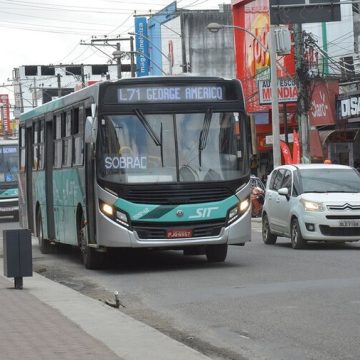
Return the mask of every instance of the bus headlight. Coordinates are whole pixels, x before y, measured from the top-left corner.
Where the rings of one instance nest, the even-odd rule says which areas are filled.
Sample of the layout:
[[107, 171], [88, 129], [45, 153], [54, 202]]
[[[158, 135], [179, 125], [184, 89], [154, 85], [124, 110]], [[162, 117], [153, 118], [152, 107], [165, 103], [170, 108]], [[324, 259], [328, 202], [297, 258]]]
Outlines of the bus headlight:
[[118, 209], [117, 209], [113, 206], [106, 203], [102, 201], [99, 202], [100, 211], [106, 216], [112, 220], [117, 222], [123, 225], [128, 227], [129, 225], [128, 217], [126, 213]]
[[114, 208], [110, 205], [105, 203], [102, 203], [101, 206], [101, 211], [106, 215], [110, 217], [113, 217], [114, 212]]
[[228, 223], [230, 223], [237, 219], [237, 218], [241, 216], [246, 212], [250, 205], [250, 198], [248, 197], [239, 202], [236, 206], [230, 209], [228, 215]]

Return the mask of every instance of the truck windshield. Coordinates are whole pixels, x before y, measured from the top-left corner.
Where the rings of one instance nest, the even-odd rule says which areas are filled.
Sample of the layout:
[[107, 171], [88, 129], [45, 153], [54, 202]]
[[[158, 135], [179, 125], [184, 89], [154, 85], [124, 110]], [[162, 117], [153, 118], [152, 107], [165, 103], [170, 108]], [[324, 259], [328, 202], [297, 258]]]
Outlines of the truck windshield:
[[136, 110], [134, 114], [104, 116], [100, 122], [100, 129], [98, 139], [98, 148], [97, 165], [98, 177], [108, 182], [125, 183], [153, 183], [204, 182], [233, 180], [242, 176], [246, 168], [247, 158], [244, 129], [240, 129], [244, 123], [237, 113], [221, 112], [162, 114], [143, 114], [140, 110]]

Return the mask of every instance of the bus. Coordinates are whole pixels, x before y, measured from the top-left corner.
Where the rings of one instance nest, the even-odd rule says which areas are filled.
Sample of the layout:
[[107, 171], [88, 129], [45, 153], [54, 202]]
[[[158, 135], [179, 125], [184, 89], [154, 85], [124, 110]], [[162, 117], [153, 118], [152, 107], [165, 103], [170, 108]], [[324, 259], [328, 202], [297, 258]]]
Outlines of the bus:
[[240, 81], [215, 77], [175, 76], [134, 78], [101, 82], [47, 103], [21, 115], [19, 127], [20, 139], [20, 195], [19, 199], [21, 226], [30, 229], [38, 238], [41, 252], [48, 253], [55, 243], [64, 243], [79, 247], [84, 266], [92, 270], [101, 267], [106, 258], [106, 253], [115, 248], [136, 248], [181, 250], [186, 254], [204, 254], [209, 262], [225, 262], [229, 245], [244, 245], [251, 237], [250, 171], [249, 164], [250, 141], [249, 120], [245, 112], [244, 98]]
[[13, 216], [14, 221], [18, 221], [19, 217], [18, 194], [18, 138], [0, 138], [0, 217], [7, 216], [5, 217]]

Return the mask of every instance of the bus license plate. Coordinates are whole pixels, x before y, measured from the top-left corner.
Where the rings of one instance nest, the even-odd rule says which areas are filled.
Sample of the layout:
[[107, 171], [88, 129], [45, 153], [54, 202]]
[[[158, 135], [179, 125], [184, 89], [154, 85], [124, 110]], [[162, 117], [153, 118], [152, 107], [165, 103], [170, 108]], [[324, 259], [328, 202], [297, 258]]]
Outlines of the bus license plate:
[[339, 221], [339, 226], [342, 227], [360, 227], [360, 223], [359, 221], [349, 220], [342, 220], [344, 221]]
[[169, 239], [176, 238], [187, 238], [192, 237], [192, 229], [170, 229], [168, 230], [167, 231], [167, 238], [171, 238]]

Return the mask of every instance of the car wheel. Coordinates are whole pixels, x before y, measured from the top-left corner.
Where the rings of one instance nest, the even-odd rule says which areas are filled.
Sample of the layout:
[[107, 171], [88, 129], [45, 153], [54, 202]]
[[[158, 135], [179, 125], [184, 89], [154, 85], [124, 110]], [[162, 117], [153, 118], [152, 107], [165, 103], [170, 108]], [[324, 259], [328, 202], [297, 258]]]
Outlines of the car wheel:
[[216, 245], [209, 245], [207, 246], [205, 251], [208, 262], [224, 262], [226, 258], [227, 254], [228, 246], [227, 244], [220, 244]]
[[302, 236], [300, 227], [297, 219], [296, 218], [292, 220], [291, 227], [291, 244], [293, 249], [301, 249], [305, 247], [306, 243]]
[[264, 215], [262, 221], [262, 234], [263, 242], [268, 245], [272, 245], [276, 243], [277, 237], [277, 236], [272, 233], [271, 232], [267, 215]]

